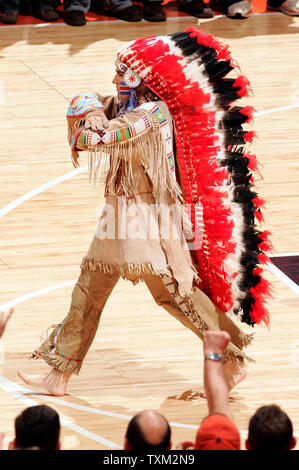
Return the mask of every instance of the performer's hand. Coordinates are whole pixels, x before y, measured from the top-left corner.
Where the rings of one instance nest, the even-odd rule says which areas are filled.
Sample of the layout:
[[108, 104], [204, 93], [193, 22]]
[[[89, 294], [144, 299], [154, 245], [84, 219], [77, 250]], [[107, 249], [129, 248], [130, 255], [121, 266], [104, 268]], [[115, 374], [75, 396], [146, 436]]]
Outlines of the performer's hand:
[[177, 450], [194, 450], [194, 446], [195, 446], [194, 442], [190, 441], [184, 441], [177, 444], [176, 449]]
[[109, 121], [106, 116], [104, 112], [98, 109], [94, 110], [90, 110], [86, 115], [85, 122], [85, 126], [83, 126], [87, 129], [90, 129], [94, 131], [101, 131], [109, 126]]
[[231, 338], [229, 334], [225, 331], [216, 331], [208, 330], [204, 335], [203, 344], [204, 342], [204, 353], [206, 354], [212, 352], [218, 353], [219, 354], [223, 354], [225, 351]]
[[3, 334], [5, 329], [8, 322], [8, 321], [13, 313], [14, 309], [12, 308], [5, 312], [0, 312], [0, 338], [1, 338]]

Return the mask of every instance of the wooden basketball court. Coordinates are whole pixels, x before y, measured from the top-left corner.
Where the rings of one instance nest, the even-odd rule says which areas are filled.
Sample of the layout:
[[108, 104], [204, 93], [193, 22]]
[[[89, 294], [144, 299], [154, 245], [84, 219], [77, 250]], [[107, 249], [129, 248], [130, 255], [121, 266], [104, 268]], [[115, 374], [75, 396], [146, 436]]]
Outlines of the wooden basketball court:
[[[168, 18], [167, 23], [157, 24], [144, 22], [133, 24], [116, 21], [89, 22], [84, 28], [73, 28], [62, 23], [0, 27], [0, 114], [1, 158], [0, 187], [1, 196], [0, 283], [0, 310], [14, 304], [15, 310], [2, 341], [2, 374], [0, 378], [1, 422], [0, 431], [6, 434], [4, 445], [5, 449], [14, 434], [14, 419], [26, 406], [44, 403], [58, 410], [62, 419], [62, 445], [64, 449], [109, 449], [121, 447], [128, 420], [140, 409], [153, 408], [163, 413], [172, 424], [174, 447], [179, 441], [193, 438], [197, 427], [207, 412], [206, 400], [200, 397], [203, 386], [202, 345], [195, 336], [154, 303], [145, 285], [141, 283], [134, 287], [122, 279], [117, 285], [105, 308], [99, 330], [79, 375], [72, 378], [68, 395], [59, 399], [35, 392], [22, 384], [16, 372], [19, 367], [28, 373], [46, 372], [49, 368], [41, 361], [29, 361], [30, 354], [40, 343], [40, 335], [49, 325], [59, 322], [67, 313], [73, 285], [79, 273], [79, 266], [92, 238], [97, 221], [97, 209], [103, 201], [103, 188], [89, 186], [86, 155], [81, 155], [80, 170], [73, 171], [66, 135], [66, 112], [68, 100], [79, 91], [116, 92], [112, 83], [115, 53], [120, 46], [131, 40], [148, 35], [173, 33], [189, 26], [201, 27], [228, 43], [232, 53], [251, 82], [255, 97], [246, 100], [257, 109], [254, 127], [259, 136], [250, 150], [258, 155], [264, 179], [257, 182], [260, 195], [268, 201], [265, 227], [271, 231], [276, 255], [288, 255], [291, 266], [299, 255], [298, 236], [298, 154], [299, 71], [298, 66], [299, 20], [279, 13], [251, 15], [246, 21], [234, 21], [222, 16], [207, 20], [186, 17]], [[288, 413], [299, 437], [299, 384], [298, 285], [280, 269], [274, 268], [265, 275], [273, 282], [275, 293], [270, 305], [271, 329], [255, 326], [255, 343], [246, 351], [256, 362], [249, 366], [247, 379], [231, 393], [231, 407], [244, 444], [249, 419], [259, 405], [276, 403]]]

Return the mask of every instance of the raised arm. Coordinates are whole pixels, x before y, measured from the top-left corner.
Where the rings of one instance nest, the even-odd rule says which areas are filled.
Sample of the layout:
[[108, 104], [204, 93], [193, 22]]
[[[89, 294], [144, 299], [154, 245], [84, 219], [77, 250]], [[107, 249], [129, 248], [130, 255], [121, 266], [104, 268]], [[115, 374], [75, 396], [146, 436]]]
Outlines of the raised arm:
[[203, 342], [204, 356], [204, 383], [205, 391], [208, 403], [209, 414], [223, 414], [232, 419], [232, 414], [229, 403], [229, 389], [225, 377], [221, 360], [223, 355], [230, 340], [230, 335], [224, 331], [206, 331]]
[[[217, 414], [226, 415], [231, 421], [233, 418], [229, 403], [229, 391], [223, 370], [222, 357], [231, 338], [227, 332], [221, 331], [207, 331], [204, 336], [203, 342], [204, 362], [204, 387], [208, 405], [209, 415]], [[177, 445], [176, 449], [180, 450], [195, 449], [195, 444], [190, 441], [183, 441]]]
[[153, 125], [153, 117], [151, 117], [149, 110], [143, 108], [143, 107], [139, 107], [129, 113], [119, 117], [114, 118], [109, 121], [105, 118], [103, 111], [99, 108], [95, 111], [90, 112], [91, 118], [89, 118], [87, 113], [87, 120], [77, 131], [74, 136], [72, 143], [72, 151], [79, 150], [86, 150], [96, 146], [117, 144], [131, 140], [147, 132]]
[[115, 98], [109, 97], [104, 98], [99, 95], [92, 93], [84, 93], [74, 97], [71, 101], [68, 109], [67, 118], [69, 126], [69, 142], [73, 151], [78, 150], [85, 150], [94, 145], [111, 144], [127, 141], [145, 132], [155, 124], [159, 127], [159, 125], [171, 125], [167, 106], [163, 103], [148, 102], [137, 107], [134, 110], [119, 117], [116, 117], [116, 105]]
[[[72, 155], [74, 164], [76, 167], [80, 151], [88, 150], [90, 181], [105, 183], [108, 173], [111, 180], [118, 170], [123, 161], [128, 162], [123, 169], [122, 174], [126, 181], [123, 190], [128, 190], [127, 195], [131, 195], [131, 191], [127, 188], [133, 188], [133, 165], [141, 163], [152, 184], [153, 193], [157, 203], [165, 203], [171, 197], [173, 201], [179, 202], [182, 212], [182, 216], [189, 221], [189, 216], [181, 193], [181, 189], [176, 181], [175, 164], [173, 149], [172, 121], [166, 104], [161, 101], [147, 102], [140, 105], [131, 111], [111, 119], [104, 125], [102, 130], [95, 130], [90, 127], [86, 128], [86, 105], [82, 104], [83, 112], [80, 118], [80, 99], [75, 102], [76, 108], [75, 112], [77, 117], [76, 126], [72, 123], [71, 141]], [[98, 99], [91, 103], [90, 111], [99, 124], [104, 110], [102, 102]], [[74, 118], [68, 116], [69, 121]]]

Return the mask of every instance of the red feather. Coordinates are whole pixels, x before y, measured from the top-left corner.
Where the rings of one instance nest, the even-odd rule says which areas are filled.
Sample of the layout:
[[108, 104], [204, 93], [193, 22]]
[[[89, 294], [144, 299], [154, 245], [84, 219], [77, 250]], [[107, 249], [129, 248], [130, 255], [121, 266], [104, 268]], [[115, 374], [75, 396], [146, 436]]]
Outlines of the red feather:
[[261, 265], [262, 264], [266, 264], [270, 261], [268, 256], [264, 253], [262, 253], [258, 255], [258, 259]]
[[245, 106], [240, 109], [240, 113], [246, 116], [247, 116], [247, 118], [246, 122], [248, 123], [252, 121], [253, 117], [253, 115], [256, 111], [254, 107], [250, 106]]
[[255, 215], [259, 222], [259, 223], [263, 223], [264, 221], [264, 217], [262, 212], [258, 209], [257, 211], [256, 209]]
[[[141, 75], [150, 88], [160, 96], [170, 109], [177, 130], [175, 139], [184, 199], [190, 206], [190, 216], [194, 227], [196, 223], [194, 201], [200, 201], [202, 208], [202, 223], [204, 234], [202, 246], [195, 252], [199, 268], [199, 274], [202, 279], [202, 290], [225, 312], [235, 305], [231, 287], [231, 279], [222, 269], [225, 260], [236, 252], [236, 246], [234, 234], [234, 219], [229, 198], [225, 189], [229, 175], [228, 170], [220, 166], [217, 157], [222, 149], [220, 148], [218, 120], [214, 107], [210, 105], [212, 98], [210, 88], [205, 88], [190, 76], [184, 72], [184, 59], [179, 54], [179, 48], [171, 50], [169, 43], [157, 37], [136, 40], [120, 57], [126, 63], [132, 64], [136, 71], [140, 70]], [[266, 280], [262, 279], [260, 270], [255, 272], [260, 278], [259, 284], [250, 290], [254, 300], [250, 314], [252, 320], [258, 323], [263, 320], [268, 325], [269, 315], [264, 304], [269, 288]], [[237, 67], [232, 61], [228, 48], [211, 35], [191, 27], [186, 30], [201, 45], [213, 48], [217, 53], [217, 59], [229, 60], [233, 67]], [[247, 96], [250, 89], [249, 80], [240, 74], [234, 81], [234, 86], [239, 88], [238, 96]], [[265, 202], [257, 196], [253, 201], [256, 208], [255, 213], [257, 220], [261, 221], [263, 217], [260, 208]], [[248, 159], [248, 168], [253, 171], [257, 169], [256, 156], [249, 153], [243, 156]], [[268, 251], [271, 245], [264, 231], [259, 246], [262, 251]], [[255, 111], [251, 106], [244, 106], [240, 111], [250, 121]], [[245, 132], [243, 135], [246, 142], [252, 142], [256, 132]], [[262, 253], [258, 255], [259, 263], [265, 263], [268, 258]]]
[[258, 208], [260, 208], [264, 206], [266, 201], [265, 200], [258, 197], [256, 197], [252, 199], [253, 204]]
[[258, 163], [257, 164], [257, 159], [256, 155], [254, 155], [248, 152], [244, 154], [244, 158], [247, 158], [249, 160], [248, 167], [251, 171], [256, 171]]
[[245, 133], [244, 134], [243, 136], [245, 140], [246, 141], [250, 143], [252, 143], [253, 140], [256, 136], [256, 132], [253, 131], [249, 131]]
[[251, 91], [250, 83], [247, 78], [243, 75], [240, 75], [235, 79], [233, 87], [240, 87], [240, 90], [237, 92], [239, 96], [243, 97], [245, 96], [249, 96], [249, 91]]

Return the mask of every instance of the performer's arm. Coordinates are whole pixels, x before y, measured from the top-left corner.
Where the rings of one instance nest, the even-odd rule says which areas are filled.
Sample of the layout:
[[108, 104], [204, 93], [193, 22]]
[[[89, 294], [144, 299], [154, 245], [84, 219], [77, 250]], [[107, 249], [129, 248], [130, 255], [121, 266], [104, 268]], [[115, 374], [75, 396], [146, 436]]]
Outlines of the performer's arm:
[[[222, 414], [233, 420], [233, 416], [229, 404], [229, 393], [228, 386], [225, 379], [221, 360], [217, 361], [211, 359], [205, 358], [204, 363], [204, 387], [208, 405], [209, 415], [216, 414]], [[221, 331], [207, 331], [204, 336], [203, 343], [204, 358], [212, 354], [223, 355], [230, 340], [230, 336], [227, 332]], [[176, 448], [178, 450], [194, 449], [195, 443], [188, 441], [183, 441], [178, 444]]]
[[[71, 138], [69, 141], [73, 152], [88, 149], [95, 146], [118, 144], [132, 139], [142, 134], [146, 134], [154, 123], [159, 127], [159, 123], [169, 121], [168, 112], [167, 107], [163, 108], [163, 103], [159, 106], [155, 103], [149, 102], [134, 109], [134, 110], [119, 117], [115, 117], [117, 108], [116, 99], [112, 97], [106, 97], [104, 98], [99, 95], [86, 93], [77, 96], [71, 101], [67, 115]], [[72, 124], [76, 122], [76, 127]]]
[[87, 110], [85, 118], [85, 128], [90, 129], [94, 131], [101, 131], [107, 128], [109, 124], [109, 120], [115, 118], [118, 110], [118, 101], [116, 96], [104, 96], [99, 94], [95, 94], [98, 101], [102, 104], [103, 108], [92, 108]]
[[107, 126], [108, 122], [107, 120], [115, 117], [117, 110], [117, 97], [109, 96], [104, 97], [95, 93], [82, 93], [75, 96], [70, 102], [67, 113], [68, 131], [68, 141], [72, 149], [72, 156], [73, 164], [77, 167], [79, 155], [78, 151], [86, 149], [76, 148], [75, 142], [78, 136], [78, 131], [84, 129], [85, 125], [91, 130], [93, 126], [96, 127], [95, 131], [97, 132], [99, 127]]
[[[153, 120], [147, 111], [142, 108], [136, 108], [136, 109], [120, 117], [115, 118], [105, 122], [105, 126], [102, 130], [88, 129], [84, 125], [78, 130], [72, 143], [72, 150], [86, 150], [91, 147], [95, 146], [116, 144], [130, 140], [147, 132], [153, 125]], [[98, 113], [98, 121], [100, 124], [101, 116]]]
[[215, 354], [221, 356], [223, 355], [230, 340], [230, 335], [224, 331], [207, 331], [204, 336], [203, 345], [205, 358], [204, 363], [204, 383], [205, 391], [208, 403], [209, 414], [223, 414], [232, 419], [232, 414], [229, 403], [229, 389], [225, 377], [221, 360], [217, 361], [208, 358], [210, 354]]
[[104, 129], [108, 124], [108, 120], [113, 118], [116, 114], [118, 105], [116, 97], [112, 96], [104, 96], [94, 93], [82, 93], [75, 96], [70, 102], [67, 113], [68, 129], [68, 137], [70, 145], [71, 145], [75, 135], [79, 128], [87, 128], [96, 131]]

